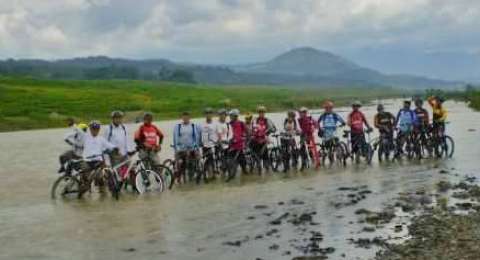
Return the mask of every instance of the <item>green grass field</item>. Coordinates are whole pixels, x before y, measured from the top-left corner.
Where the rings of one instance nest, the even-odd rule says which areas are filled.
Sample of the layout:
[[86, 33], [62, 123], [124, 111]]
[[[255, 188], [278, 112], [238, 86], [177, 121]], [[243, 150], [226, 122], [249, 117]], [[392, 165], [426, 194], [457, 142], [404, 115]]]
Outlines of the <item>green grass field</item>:
[[217, 86], [195, 85], [166, 82], [126, 81], [115, 80], [99, 81], [72, 81], [40, 80], [28, 78], [18, 78], [0, 77], [0, 131], [7, 131], [59, 127], [64, 126], [66, 117], [73, 117], [80, 121], [87, 121], [97, 119], [107, 123], [111, 110], [121, 110], [127, 112], [127, 119], [132, 120], [146, 111], [153, 111], [157, 120], [177, 118], [183, 110], [189, 111], [196, 116], [200, 115], [205, 107], [221, 108], [226, 106], [229, 108], [236, 107], [240, 108], [242, 112], [253, 111], [258, 104], [266, 105], [270, 111], [278, 111], [303, 106], [312, 107], [320, 107], [325, 99], [333, 99], [338, 105], [348, 103], [355, 99], [359, 99], [365, 101], [373, 99], [390, 97], [400, 95], [399, 91], [395, 91], [391, 89], [365, 88], [298, 89], [285, 87], [251, 86]]

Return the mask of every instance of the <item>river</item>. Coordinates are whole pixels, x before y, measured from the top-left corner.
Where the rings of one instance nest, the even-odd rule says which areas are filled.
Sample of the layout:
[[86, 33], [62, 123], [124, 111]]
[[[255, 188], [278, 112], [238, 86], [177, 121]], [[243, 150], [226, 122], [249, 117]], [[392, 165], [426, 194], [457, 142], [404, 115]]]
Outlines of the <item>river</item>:
[[[109, 196], [88, 198], [78, 201], [52, 201], [49, 196], [51, 186], [57, 176], [57, 156], [67, 147], [61, 142], [66, 129], [58, 129], [1, 133], [0, 170], [0, 259], [230, 259], [288, 259], [303, 254], [291, 247], [292, 239], [300, 240], [308, 236], [287, 223], [274, 227], [269, 224], [273, 217], [289, 212], [317, 211], [314, 220], [320, 225], [310, 226], [309, 230], [320, 231], [325, 237], [320, 247], [333, 247], [337, 250], [328, 259], [369, 259], [376, 251], [357, 248], [348, 242], [348, 238], [370, 237], [376, 234], [359, 233], [364, 226], [356, 223], [354, 211], [360, 208], [379, 209], [400, 192], [414, 190], [420, 187], [433, 187], [439, 180], [460, 178], [454, 174], [480, 176], [480, 146], [478, 141], [480, 128], [480, 113], [473, 112], [463, 103], [448, 102], [449, 118], [448, 133], [456, 140], [456, 151], [453, 159], [443, 161], [429, 160], [420, 163], [412, 162], [378, 164], [375, 157], [373, 166], [349, 165], [346, 169], [339, 167], [323, 168], [318, 172], [292, 173], [288, 175], [243, 176], [228, 184], [220, 182], [197, 186], [193, 184], [160, 194], [143, 196], [124, 194], [118, 202]], [[366, 185], [373, 193], [355, 205], [337, 208], [332, 205], [344, 197], [338, 187]], [[158, 123], [170, 142], [174, 121], [165, 121]], [[225, 241], [244, 240], [240, 247], [224, 245]], [[397, 111], [399, 107], [398, 101], [387, 103], [387, 110]], [[374, 106], [364, 107], [370, 122], [373, 117]], [[283, 118], [283, 114], [270, 114], [278, 124]], [[275, 235], [265, 236], [273, 227], [279, 230]], [[451, 174], [439, 174], [439, 169], [448, 169]], [[267, 205], [267, 209], [254, 209], [255, 205]], [[167, 149], [163, 154], [164, 159], [172, 153]], [[274, 244], [280, 245], [278, 250], [269, 248]], [[340, 109], [342, 116], [346, 116], [346, 109]], [[304, 203], [292, 203], [293, 199]], [[256, 235], [264, 236], [255, 240]]]

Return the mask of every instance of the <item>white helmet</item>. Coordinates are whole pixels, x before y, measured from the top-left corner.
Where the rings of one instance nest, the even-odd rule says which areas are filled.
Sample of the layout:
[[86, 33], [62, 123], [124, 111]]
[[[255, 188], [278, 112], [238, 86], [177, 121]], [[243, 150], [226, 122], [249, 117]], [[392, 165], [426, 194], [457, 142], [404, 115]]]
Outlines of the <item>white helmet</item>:
[[240, 111], [237, 109], [232, 109], [229, 113], [230, 116], [239, 116], [240, 115]]

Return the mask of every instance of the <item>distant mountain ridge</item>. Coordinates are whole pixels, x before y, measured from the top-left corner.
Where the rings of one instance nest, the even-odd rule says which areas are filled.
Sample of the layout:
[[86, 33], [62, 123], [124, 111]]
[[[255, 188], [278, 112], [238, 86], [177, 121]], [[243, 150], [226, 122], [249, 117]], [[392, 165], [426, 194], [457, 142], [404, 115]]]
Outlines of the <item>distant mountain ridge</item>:
[[420, 88], [443, 88], [461, 86], [463, 82], [446, 81], [417, 76], [405, 75], [387, 75], [375, 70], [363, 67], [338, 55], [309, 47], [295, 48], [268, 61], [236, 66], [220, 66], [178, 63], [165, 59], [136, 60], [106, 57], [102, 56], [68, 59], [52, 61], [36, 60], [10, 60], [0, 61], [0, 75], [20, 75], [58, 79], [129, 79], [164, 80], [232, 85], [246, 84], [265, 85], [281, 85], [317, 87], [348, 86], [367, 87], [374, 86]]

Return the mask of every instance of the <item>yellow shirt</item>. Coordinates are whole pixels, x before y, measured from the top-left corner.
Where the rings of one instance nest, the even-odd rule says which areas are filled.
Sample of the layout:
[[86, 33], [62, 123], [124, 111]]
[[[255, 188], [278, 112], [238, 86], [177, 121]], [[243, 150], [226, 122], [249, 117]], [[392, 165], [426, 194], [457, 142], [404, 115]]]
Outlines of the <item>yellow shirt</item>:
[[430, 97], [428, 100], [428, 102], [432, 108], [433, 112], [433, 122], [442, 123], [446, 121], [448, 112], [447, 111], [444, 107], [437, 103], [437, 102], [435, 98], [434, 97]]

